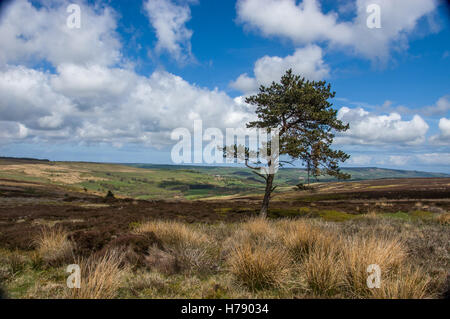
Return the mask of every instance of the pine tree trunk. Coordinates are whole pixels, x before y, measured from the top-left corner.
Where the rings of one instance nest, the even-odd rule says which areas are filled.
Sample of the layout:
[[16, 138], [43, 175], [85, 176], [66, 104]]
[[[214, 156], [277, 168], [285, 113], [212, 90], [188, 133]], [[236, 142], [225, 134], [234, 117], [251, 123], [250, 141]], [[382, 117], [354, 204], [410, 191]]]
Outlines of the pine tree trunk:
[[307, 184], [309, 187], [310, 181], [310, 164], [308, 160], [307, 165]]
[[265, 218], [267, 217], [268, 210], [270, 198], [271, 195], [273, 182], [274, 178], [274, 174], [269, 174], [267, 177], [266, 184], [265, 193], [262, 205], [260, 212], [260, 217]]

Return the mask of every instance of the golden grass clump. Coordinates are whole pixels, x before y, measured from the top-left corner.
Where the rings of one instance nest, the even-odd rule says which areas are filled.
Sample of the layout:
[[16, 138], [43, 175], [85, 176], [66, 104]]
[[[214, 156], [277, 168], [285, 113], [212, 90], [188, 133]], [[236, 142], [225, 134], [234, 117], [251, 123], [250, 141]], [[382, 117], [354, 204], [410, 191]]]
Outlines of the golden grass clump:
[[248, 243], [243, 244], [234, 248], [228, 257], [227, 262], [228, 268], [237, 280], [252, 290], [264, 289], [273, 287], [278, 288], [282, 287], [289, 275], [291, 264], [288, 253], [284, 250], [278, 247], [253, 246]]
[[413, 269], [410, 267], [405, 267], [398, 272], [390, 274], [385, 279], [383, 276], [379, 289], [370, 289], [371, 297], [378, 299], [419, 299], [436, 297], [428, 291], [431, 280], [421, 269]]
[[262, 237], [273, 234], [272, 233], [273, 229], [271, 224], [268, 220], [264, 218], [256, 217], [257, 218], [252, 218], [241, 225], [241, 229], [249, 234], [249, 236], [256, 237]]
[[450, 213], [442, 213], [437, 216], [436, 219], [439, 224], [446, 225], [450, 225]]
[[68, 239], [68, 234], [63, 228], [59, 227], [43, 227], [40, 232], [39, 236], [35, 239], [35, 243], [37, 247], [37, 253], [44, 263], [55, 266], [68, 261], [72, 256], [73, 247], [72, 243]]
[[80, 261], [81, 277], [81, 281], [80, 288], [75, 288], [68, 291], [67, 297], [74, 299], [110, 299], [116, 297], [118, 289], [121, 287], [124, 276], [129, 270], [123, 266], [123, 255], [116, 250], [108, 250], [103, 256], [92, 256], [85, 260]]
[[335, 245], [323, 244], [313, 245], [308, 254], [304, 259], [300, 267], [301, 273], [304, 277], [309, 287], [312, 291], [314, 296], [332, 296], [338, 293], [343, 284], [344, 280], [343, 276], [342, 253], [340, 250], [339, 243]]
[[208, 242], [208, 237], [183, 223], [175, 221], [149, 221], [145, 223], [137, 226], [134, 230], [135, 234], [140, 234], [152, 232], [165, 244], [171, 246], [183, 246], [187, 245], [200, 246]]
[[222, 245], [224, 254], [227, 255], [237, 248], [243, 245], [257, 246], [264, 247], [279, 246], [278, 235], [273, 226], [273, 222], [267, 220], [259, 217], [255, 217], [239, 225], [239, 226], [225, 241]]
[[394, 271], [400, 268], [406, 257], [406, 251], [402, 242], [396, 239], [392, 239], [387, 237], [378, 237], [373, 234], [371, 235], [367, 234], [366, 237], [358, 236], [353, 237], [346, 240], [343, 245], [343, 258], [342, 258], [345, 275], [345, 284], [350, 291], [358, 295], [364, 295], [368, 292], [367, 281], [367, 267], [372, 264], [377, 264], [380, 268], [384, 278], [390, 271]]
[[296, 261], [300, 261], [311, 252], [312, 249], [317, 245], [321, 245], [322, 250], [327, 249], [332, 246], [337, 239], [332, 234], [325, 230], [320, 228], [311, 221], [299, 220], [285, 220], [276, 223], [275, 226], [277, 227], [279, 242], [287, 248], [292, 258]]
[[240, 226], [233, 236], [234, 241], [241, 243], [248, 242], [254, 244], [269, 244], [273, 243], [276, 239], [276, 233], [271, 222], [263, 218], [257, 217], [249, 220], [243, 223]]

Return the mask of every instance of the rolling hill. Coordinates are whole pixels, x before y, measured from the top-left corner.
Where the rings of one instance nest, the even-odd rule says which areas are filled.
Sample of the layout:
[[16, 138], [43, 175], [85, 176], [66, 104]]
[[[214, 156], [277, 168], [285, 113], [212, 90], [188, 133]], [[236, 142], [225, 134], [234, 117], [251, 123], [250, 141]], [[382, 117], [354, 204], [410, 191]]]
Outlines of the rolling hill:
[[[0, 158], [0, 179], [30, 182], [36, 182], [64, 187], [68, 190], [89, 192], [94, 194], [103, 195], [109, 190], [120, 196], [141, 199], [194, 199], [241, 194], [253, 194], [262, 192], [264, 187], [263, 181], [248, 169], [240, 167], [195, 166], [140, 164], [124, 164], [73, 162], [54, 162], [46, 160], [6, 158]], [[342, 171], [352, 174], [351, 180], [368, 180], [388, 178], [424, 178], [450, 177], [446, 174], [376, 168], [347, 168]], [[276, 179], [280, 192], [290, 189], [298, 183], [304, 183], [306, 179], [306, 171], [298, 168], [284, 168], [279, 170]], [[318, 179], [319, 182], [337, 181], [329, 176], [323, 176]]]

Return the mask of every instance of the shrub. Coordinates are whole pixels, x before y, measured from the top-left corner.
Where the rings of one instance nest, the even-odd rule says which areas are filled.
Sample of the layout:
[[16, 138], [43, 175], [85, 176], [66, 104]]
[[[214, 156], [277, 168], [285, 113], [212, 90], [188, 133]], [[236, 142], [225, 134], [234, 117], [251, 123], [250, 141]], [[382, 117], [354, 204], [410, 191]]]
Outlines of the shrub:
[[217, 264], [220, 260], [220, 253], [219, 244], [212, 241], [210, 237], [194, 228], [179, 222], [169, 221], [152, 221], [140, 225], [133, 231], [138, 234], [144, 234], [153, 233], [162, 242], [163, 250], [152, 247], [149, 251], [149, 256], [145, 257], [148, 265], [166, 273], [174, 273], [182, 271], [192, 271], [202, 273], [207, 273], [217, 268]]
[[133, 268], [135, 269], [146, 265], [145, 257], [150, 247], [154, 245], [161, 248], [161, 244], [153, 233], [145, 233], [140, 235], [134, 234], [125, 234], [118, 237], [114, 239], [105, 246], [98, 254], [103, 254], [109, 250], [114, 249], [123, 254], [123, 261]]
[[152, 269], [155, 269], [160, 272], [169, 275], [174, 274], [180, 272], [181, 268], [176, 257], [169, 253], [162, 250], [155, 246], [153, 246], [148, 248], [148, 254], [145, 258], [145, 262], [148, 267]]

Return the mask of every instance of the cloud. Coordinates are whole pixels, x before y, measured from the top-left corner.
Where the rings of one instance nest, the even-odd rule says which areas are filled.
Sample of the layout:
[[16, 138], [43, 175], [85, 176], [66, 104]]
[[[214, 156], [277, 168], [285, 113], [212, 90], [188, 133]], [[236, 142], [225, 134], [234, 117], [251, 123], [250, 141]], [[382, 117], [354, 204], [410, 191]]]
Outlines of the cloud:
[[5, 70], [0, 72], [0, 95], [3, 97], [0, 100], [0, 118], [5, 121], [9, 121], [23, 124], [30, 128], [41, 129], [53, 129], [62, 124], [61, 116], [64, 114], [71, 114], [73, 110], [73, 106], [69, 98], [56, 92], [49, 82], [53, 76], [51, 74], [38, 71], [21, 66], [10, 66]]
[[428, 116], [445, 115], [450, 111], [450, 96], [443, 96], [437, 101], [435, 105], [424, 107], [421, 111], [424, 115]]
[[293, 55], [290, 55], [283, 58], [275, 56], [273, 57], [265, 56], [257, 60], [254, 67], [254, 78], [250, 77], [246, 74], [242, 74], [234, 81], [229, 85], [232, 87], [245, 93], [251, 93], [257, 90], [260, 85], [270, 85], [274, 81], [279, 81], [281, 77], [291, 67], [295, 74], [298, 74], [310, 80], [319, 80], [328, 76], [329, 72], [329, 66], [324, 63], [323, 59], [322, 50], [319, 46], [314, 45], [310, 45], [303, 48], [296, 49]]
[[450, 137], [450, 119], [445, 118], [441, 118], [439, 122], [439, 127], [441, 131], [442, 136], [446, 137]]
[[366, 155], [359, 155], [355, 156], [351, 156], [351, 157], [348, 161], [349, 164], [358, 165], [356, 166], [366, 165], [370, 164], [372, 161], [372, 156]]
[[450, 153], [424, 153], [426, 154], [422, 154], [416, 155], [416, 158], [422, 163], [429, 165], [450, 165]]
[[[245, 103], [238, 99], [233, 99], [218, 89], [212, 90], [194, 85], [171, 73], [158, 70], [148, 76], [140, 75], [120, 61], [122, 48], [115, 31], [116, 21], [114, 12], [108, 8], [81, 6], [81, 29], [70, 29], [66, 27], [66, 1], [49, 0], [36, 7], [26, 0], [19, 0], [10, 4], [0, 20], [0, 58], [5, 64], [0, 69], [0, 116], [1, 120], [0, 139], [2, 143], [10, 143], [20, 139], [26, 142], [71, 142], [87, 144], [106, 143], [117, 146], [129, 143], [159, 147], [173, 143], [170, 139], [171, 130], [180, 127], [191, 128], [195, 119], [202, 119], [205, 127], [216, 127], [222, 129], [229, 127], [240, 127], [253, 116]], [[160, 25], [165, 18], [171, 28], [168, 34], [178, 47], [182, 39], [190, 38], [190, 32], [179, 31], [187, 17], [185, 6], [176, 6], [168, 2], [150, 0], [146, 5], [160, 10], [149, 14], [163, 13], [155, 21], [164, 36], [164, 26]], [[46, 71], [35, 66], [49, 61], [53, 67]], [[174, 15], [170, 15], [165, 9], [174, 9]], [[170, 44], [161, 38], [161, 46]]]
[[398, 166], [405, 166], [411, 159], [411, 157], [409, 156], [396, 155], [392, 155], [388, 157], [388, 162], [393, 165]]
[[338, 112], [337, 117], [344, 122], [350, 124], [350, 128], [347, 132], [339, 134], [335, 139], [337, 144], [371, 144], [376, 145], [385, 144], [410, 145], [419, 144], [425, 141], [425, 136], [428, 130], [429, 126], [419, 115], [415, 115], [410, 121], [403, 121], [399, 113], [392, 113], [388, 115], [375, 115], [361, 108], [357, 108], [351, 109], [347, 107], [342, 107]]
[[144, 3], [144, 7], [148, 15], [151, 24], [155, 30], [157, 38], [156, 50], [159, 54], [164, 51], [168, 52], [175, 60], [181, 63], [187, 62], [193, 58], [191, 51], [191, 43], [190, 41], [193, 34], [193, 31], [187, 28], [186, 24], [191, 18], [191, 12], [188, 4], [196, 1], [186, 1], [182, 4], [176, 4], [170, 0], [148, 0]]
[[0, 121], [0, 145], [4, 141], [20, 140], [26, 138], [28, 134], [28, 129], [23, 125], [19, 123], [15, 123], [4, 121]]
[[241, 127], [251, 116], [246, 105], [234, 100], [223, 92], [199, 87], [190, 84], [181, 78], [170, 73], [157, 71], [147, 78], [125, 69], [96, 66], [61, 65], [56, 74], [50, 74], [20, 66], [11, 67], [0, 73], [0, 117], [12, 125], [8, 132], [16, 131], [16, 135], [1, 133], [1, 138], [6, 139], [16, 136], [18, 131], [20, 136], [44, 141], [61, 140], [88, 143], [142, 143], [147, 145], [160, 146], [171, 144], [169, 132], [178, 127], [191, 128], [195, 119], [202, 119], [205, 127], [217, 127], [223, 130], [228, 127]]
[[430, 137], [430, 140], [433, 144], [450, 145], [450, 119], [445, 118], [441, 118], [439, 122], [440, 135], [435, 135]]
[[[238, 0], [236, 7], [238, 19], [246, 28], [258, 30], [265, 36], [269, 37], [276, 36], [289, 39], [296, 44], [307, 44], [321, 42], [325, 42], [332, 46], [345, 48], [345, 50], [352, 49], [355, 54], [374, 60], [385, 60], [392, 49], [403, 49], [408, 46], [406, 36], [412, 32], [420, 19], [434, 11], [437, 6], [437, 1], [409, 0], [356, 0], [356, 16], [350, 21], [342, 21], [338, 13], [331, 11], [324, 13], [317, 0], [304, 0], [297, 4], [296, 0]], [[369, 29], [366, 24], [369, 14], [365, 11], [369, 4], [378, 4], [381, 9], [381, 29]]]
[[93, 8], [87, 5], [81, 4], [81, 29], [72, 29], [68, 27], [66, 21], [69, 15], [66, 11], [69, 1], [47, 1], [47, 6], [36, 7], [26, 0], [17, 0], [6, 6], [0, 21], [0, 65], [19, 63], [32, 65], [43, 60], [55, 66], [63, 63], [110, 65], [120, 62], [121, 58], [120, 47], [120, 42], [115, 31], [116, 25], [113, 11], [106, 7], [99, 7]]

